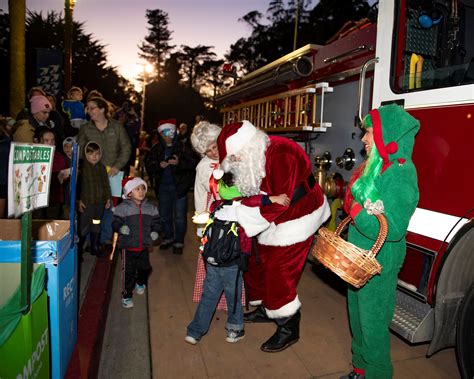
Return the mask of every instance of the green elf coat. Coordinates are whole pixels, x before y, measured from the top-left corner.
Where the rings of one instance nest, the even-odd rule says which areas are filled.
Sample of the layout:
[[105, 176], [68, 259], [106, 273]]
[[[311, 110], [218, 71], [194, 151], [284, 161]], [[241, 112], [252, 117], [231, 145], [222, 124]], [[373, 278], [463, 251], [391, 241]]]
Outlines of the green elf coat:
[[[398, 273], [404, 260], [406, 251], [406, 234], [409, 221], [417, 205], [419, 197], [416, 169], [411, 159], [415, 136], [419, 128], [419, 122], [397, 105], [391, 104], [371, 111], [364, 121], [364, 128], [373, 127], [375, 146], [383, 163], [373, 182], [378, 199], [383, 202], [385, 215], [388, 222], [388, 235], [385, 243], [376, 258], [383, 267], [381, 274], [374, 277], [360, 289], [350, 287], [348, 291], [348, 302], [350, 325], [353, 337], [352, 341], [353, 363], [354, 367], [365, 371], [365, 377], [369, 379], [377, 379], [392, 378], [393, 370], [390, 355], [390, 340], [389, 327], [394, 311]], [[349, 242], [364, 249], [371, 249], [379, 232], [379, 223], [374, 215], [370, 215], [364, 207], [364, 198], [357, 197], [352, 190], [355, 199], [350, 212], [354, 222], [349, 229]]]

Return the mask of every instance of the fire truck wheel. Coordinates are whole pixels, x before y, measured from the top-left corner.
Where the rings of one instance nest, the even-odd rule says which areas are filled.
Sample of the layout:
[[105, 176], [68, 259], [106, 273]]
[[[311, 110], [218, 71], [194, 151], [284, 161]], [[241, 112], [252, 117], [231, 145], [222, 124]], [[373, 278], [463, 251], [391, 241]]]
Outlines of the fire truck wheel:
[[457, 327], [456, 346], [457, 354], [461, 376], [463, 378], [474, 378], [474, 298], [474, 285], [466, 293], [462, 305]]

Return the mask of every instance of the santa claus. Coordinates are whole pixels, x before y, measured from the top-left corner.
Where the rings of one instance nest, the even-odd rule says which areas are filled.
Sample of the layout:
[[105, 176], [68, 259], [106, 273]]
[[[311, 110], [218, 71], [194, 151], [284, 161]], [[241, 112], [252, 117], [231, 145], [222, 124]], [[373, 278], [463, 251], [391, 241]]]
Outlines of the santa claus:
[[247, 121], [224, 126], [217, 141], [221, 166], [222, 170], [233, 174], [235, 184], [244, 197], [260, 194], [276, 195], [287, 194], [292, 200], [290, 206], [283, 206], [275, 203], [258, 207], [250, 207], [239, 204], [224, 207], [216, 213], [216, 217], [223, 220], [238, 221], [250, 237], [256, 236], [256, 242], [245, 278], [250, 304], [257, 307], [254, 311], [244, 315], [245, 322], [275, 322], [278, 330], [260, 347], [263, 352], [279, 352], [298, 341], [301, 303], [297, 293], [297, 288], [316, 230], [331, 215], [325, 196], [313, 177], [311, 163], [305, 151], [295, 142], [285, 138], [267, 135]]

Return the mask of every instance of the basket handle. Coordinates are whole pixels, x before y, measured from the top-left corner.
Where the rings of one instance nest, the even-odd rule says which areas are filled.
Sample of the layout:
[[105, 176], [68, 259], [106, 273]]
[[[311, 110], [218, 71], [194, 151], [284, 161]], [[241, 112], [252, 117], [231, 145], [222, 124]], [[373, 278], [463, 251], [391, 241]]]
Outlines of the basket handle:
[[[367, 256], [371, 257], [375, 257], [378, 253], [383, 245], [386, 239], [388, 232], [388, 225], [386, 217], [382, 214], [377, 214], [375, 215], [379, 223], [380, 227], [378, 236], [373, 246], [368, 252]], [[335, 231], [336, 235], [340, 235], [341, 231], [353, 220], [349, 215], [340, 223]]]

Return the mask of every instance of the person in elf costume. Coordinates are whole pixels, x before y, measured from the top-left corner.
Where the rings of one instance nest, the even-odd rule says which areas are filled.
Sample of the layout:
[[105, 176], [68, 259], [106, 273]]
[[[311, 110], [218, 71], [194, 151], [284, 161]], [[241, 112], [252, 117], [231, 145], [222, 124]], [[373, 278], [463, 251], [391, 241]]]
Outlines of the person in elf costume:
[[410, 219], [416, 208], [419, 197], [416, 169], [411, 159], [415, 136], [419, 129], [419, 122], [398, 105], [392, 104], [372, 110], [364, 120], [365, 135], [362, 139], [368, 156], [367, 161], [357, 169], [351, 179], [344, 203], [345, 210], [351, 215], [353, 222], [349, 229], [348, 241], [361, 248], [368, 250], [372, 247], [379, 231], [379, 223], [374, 214], [383, 213], [388, 223], [388, 236], [376, 258], [382, 266], [381, 274], [373, 277], [366, 285], [359, 289], [348, 287], [348, 305], [350, 325], [352, 333], [352, 357], [353, 371], [340, 379], [383, 379], [392, 377], [393, 371], [390, 355], [390, 341], [389, 326], [394, 313], [397, 280], [398, 274], [404, 260], [406, 251], [406, 241], [405, 237]]
[[263, 352], [277, 352], [285, 349], [299, 340], [300, 309], [301, 303], [297, 293], [297, 288], [316, 230], [331, 214], [324, 194], [312, 175], [312, 167], [308, 155], [296, 142], [282, 137], [269, 136], [247, 121], [225, 125], [217, 140], [219, 155], [222, 171], [233, 173], [234, 183], [240, 193], [245, 197], [263, 194], [286, 194], [292, 202], [285, 206], [275, 203], [253, 207], [242, 204], [234, 206], [225, 206], [214, 214], [220, 220], [236, 221], [243, 227], [250, 238], [256, 236], [256, 248], [252, 251], [247, 272], [244, 277], [250, 305], [258, 307], [253, 311], [244, 315], [245, 322], [275, 322], [278, 330], [260, 347]]

